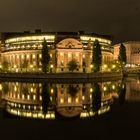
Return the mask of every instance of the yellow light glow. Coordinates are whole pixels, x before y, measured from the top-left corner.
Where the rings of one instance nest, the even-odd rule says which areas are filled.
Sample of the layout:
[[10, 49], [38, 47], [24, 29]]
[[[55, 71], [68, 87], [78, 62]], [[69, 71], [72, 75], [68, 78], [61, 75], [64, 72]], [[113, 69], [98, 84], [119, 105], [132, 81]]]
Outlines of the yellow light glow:
[[116, 69], [116, 65], [112, 65], [113, 70], [115, 67]]
[[29, 59], [29, 54], [26, 55], [27, 59]]
[[73, 55], [70, 53], [68, 53], [68, 57], [71, 57]]
[[107, 89], [107, 87], [104, 87], [103, 90], [106, 91]]
[[10, 43], [19, 42], [24, 42], [27, 41], [25, 42], [30, 41], [43, 41], [45, 37], [45, 40], [50, 41], [54, 41], [55, 37], [54, 35], [42, 35], [40, 36], [32, 36], [20, 37], [8, 39], [4, 42], [6, 43]]
[[30, 100], [30, 95], [29, 96], [28, 94], [27, 99]]
[[90, 68], [93, 68], [93, 64], [92, 65], [91, 63]]
[[62, 97], [60, 100], [60, 103], [64, 103], [64, 99]]
[[26, 96], [22, 95], [22, 99], [25, 99], [25, 97]]
[[21, 58], [24, 59], [24, 55], [21, 55]]
[[61, 52], [60, 55], [61, 56], [63, 56], [65, 54]]
[[70, 97], [68, 97], [68, 103], [71, 103], [72, 102], [72, 98]]
[[93, 92], [93, 88], [90, 88], [90, 92]]
[[34, 95], [33, 98], [33, 100], [36, 100], [36, 95]]
[[33, 87], [31, 87], [30, 92], [33, 92]]
[[85, 55], [83, 53], [83, 58], [85, 58]]
[[14, 64], [14, 68], [17, 68], [16, 64], [15, 66]]
[[0, 83], [0, 90], [2, 90], [2, 85]]
[[39, 100], [42, 101], [42, 96], [41, 97], [40, 95]]
[[115, 89], [115, 85], [112, 85], [112, 89], [114, 90]]
[[36, 57], [35, 53], [34, 55], [33, 53], [32, 58], [35, 59]]
[[51, 64], [50, 67], [53, 68], [53, 64]]
[[83, 102], [85, 100], [85, 96], [83, 94], [82, 98]]
[[55, 90], [51, 89], [51, 93], [55, 92], [53, 91]]
[[33, 68], [33, 65], [30, 65], [30, 68]]
[[105, 65], [102, 67], [107, 68], [107, 64], [103, 64]]
[[77, 102], [75, 103], [79, 103], [79, 98], [77, 97], [75, 101]]
[[17, 91], [17, 87], [15, 85], [14, 89], [15, 93]]
[[80, 56], [79, 55], [79, 53], [76, 53], [76, 57]]

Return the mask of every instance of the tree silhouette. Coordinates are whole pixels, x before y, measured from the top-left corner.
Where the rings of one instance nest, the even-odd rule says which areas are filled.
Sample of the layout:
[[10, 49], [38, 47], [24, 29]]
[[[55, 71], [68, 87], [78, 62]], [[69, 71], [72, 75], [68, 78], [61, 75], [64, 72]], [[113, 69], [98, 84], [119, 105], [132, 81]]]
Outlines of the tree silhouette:
[[118, 87], [119, 100], [120, 105], [123, 105], [125, 101], [126, 89], [126, 85], [124, 81], [124, 78], [121, 83], [119, 89]]
[[77, 93], [78, 91], [78, 88], [73, 85], [69, 85], [68, 92], [73, 98]]
[[43, 113], [46, 114], [47, 113], [50, 101], [50, 89], [49, 84], [45, 83], [43, 83], [42, 86], [42, 101]]
[[70, 71], [72, 71], [72, 72], [78, 68], [78, 63], [75, 59], [71, 59], [73, 60], [69, 61], [67, 65], [68, 65]]
[[92, 107], [93, 111], [97, 112], [100, 108], [101, 106], [101, 91], [100, 87], [98, 83], [94, 83], [93, 91], [92, 98], [93, 99], [92, 102]]
[[28, 59], [27, 61], [25, 58], [21, 64], [21, 67], [23, 70], [24, 68], [27, 73], [27, 69], [29, 65]]
[[100, 69], [102, 62], [102, 58], [101, 49], [101, 45], [100, 45], [98, 40], [95, 40], [94, 45], [93, 43], [93, 47], [92, 54], [93, 52], [92, 57], [92, 63], [94, 67], [93, 71], [94, 69], [94, 72], [96, 72], [100, 71]]
[[45, 39], [44, 40], [42, 43], [42, 47], [43, 45], [42, 50], [42, 57], [41, 61], [42, 65], [42, 70], [45, 74], [46, 73], [49, 71], [49, 65], [50, 59], [49, 48], [47, 43]]
[[119, 50], [119, 54], [118, 58], [121, 63], [122, 61], [122, 64], [126, 64], [127, 59], [126, 56], [126, 50], [125, 46], [121, 43]]
[[7, 71], [9, 67], [9, 64], [5, 59], [2, 63], [2, 67], [4, 71]]

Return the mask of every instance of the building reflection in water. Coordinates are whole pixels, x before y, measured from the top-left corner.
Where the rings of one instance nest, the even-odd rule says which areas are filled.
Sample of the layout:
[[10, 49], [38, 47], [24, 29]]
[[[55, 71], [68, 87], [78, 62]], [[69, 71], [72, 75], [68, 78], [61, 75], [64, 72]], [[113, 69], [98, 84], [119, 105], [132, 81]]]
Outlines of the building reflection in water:
[[113, 103], [113, 99], [116, 98], [120, 97], [118, 90], [118, 88], [121, 84], [121, 80], [120, 82], [113, 82], [93, 83], [89, 83], [67, 84], [45, 83], [34, 83], [12, 82], [2, 82], [0, 85], [0, 93], [1, 107], [2, 107], [10, 114], [22, 117], [34, 118], [47, 119], [55, 119], [58, 117], [68, 118], [77, 117], [84, 118], [91, 117], [95, 115], [99, 115], [108, 112], [111, 108], [111, 104]]

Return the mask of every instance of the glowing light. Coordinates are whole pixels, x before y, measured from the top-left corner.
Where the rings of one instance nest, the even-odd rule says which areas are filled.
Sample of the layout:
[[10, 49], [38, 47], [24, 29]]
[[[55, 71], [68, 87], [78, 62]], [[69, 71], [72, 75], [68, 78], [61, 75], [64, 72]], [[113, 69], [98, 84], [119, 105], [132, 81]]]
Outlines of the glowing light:
[[51, 89], [51, 93], [55, 92], [53, 91], [55, 90]]
[[29, 96], [28, 94], [27, 99], [30, 100], [30, 95]]
[[107, 68], [107, 64], [104, 64], [103, 68], [104, 66], [105, 70]]
[[112, 65], [113, 70], [115, 67], [116, 69], [116, 65]]
[[84, 101], [85, 100], [85, 96], [82, 96], [82, 100]]
[[42, 101], [42, 96], [41, 97], [40, 95], [39, 100]]
[[90, 68], [93, 68], [93, 64], [92, 65], [91, 63]]
[[76, 103], [79, 103], [79, 98], [77, 96], [76, 101]]
[[60, 102], [60, 103], [64, 103], [64, 101], [61, 97]]
[[0, 90], [2, 90], [2, 85], [0, 83]]
[[61, 52], [60, 55], [61, 56], [63, 56], [65, 54]]
[[71, 57], [73, 55], [70, 53], [68, 53], [68, 57]]
[[33, 92], [33, 87], [31, 87], [30, 92]]
[[30, 68], [33, 68], [33, 65], [30, 65]]
[[71, 103], [72, 102], [72, 98], [70, 97], [68, 97], [68, 103]]
[[114, 90], [115, 89], [115, 85], [112, 85], [112, 89]]
[[85, 58], [85, 55], [83, 53], [83, 58]]
[[33, 95], [33, 100], [36, 100], [36, 95]]
[[29, 59], [29, 54], [25, 55], [27, 56], [27, 59]]
[[33, 53], [32, 58], [35, 59], [36, 57], [35, 53], [34, 55]]
[[103, 90], [106, 91], [107, 89], [107, 87], [104, 87]]
[[50, 67], [53, 68], [53, 64], [51, 64]]
[[16, 64], [15, 66], [14, 64], [14, 68], [17, 68]]
[[93, 92], [93, 88], [90, 88], [90, 92]]
[[17, 91], [17, 87], [15, 85], [14, 89], [15, 93]]

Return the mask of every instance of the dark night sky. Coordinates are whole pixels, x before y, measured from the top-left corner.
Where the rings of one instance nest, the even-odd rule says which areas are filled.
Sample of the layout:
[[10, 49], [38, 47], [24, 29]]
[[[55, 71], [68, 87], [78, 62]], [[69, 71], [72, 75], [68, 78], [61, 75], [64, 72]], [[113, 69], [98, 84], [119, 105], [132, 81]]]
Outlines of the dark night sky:
[[33, 31], [35, 29], [41, 29], [45, 31], [76, 31], [83, 30], [87, 32], [93, 32], [101, 34], [106, 34], [113, 35], [115, 42], [125, 41], [130, 40], [140, 40], [140, 0], [0, 0], [0, 32], [9, 31], [20, 31], [29, 30]]

